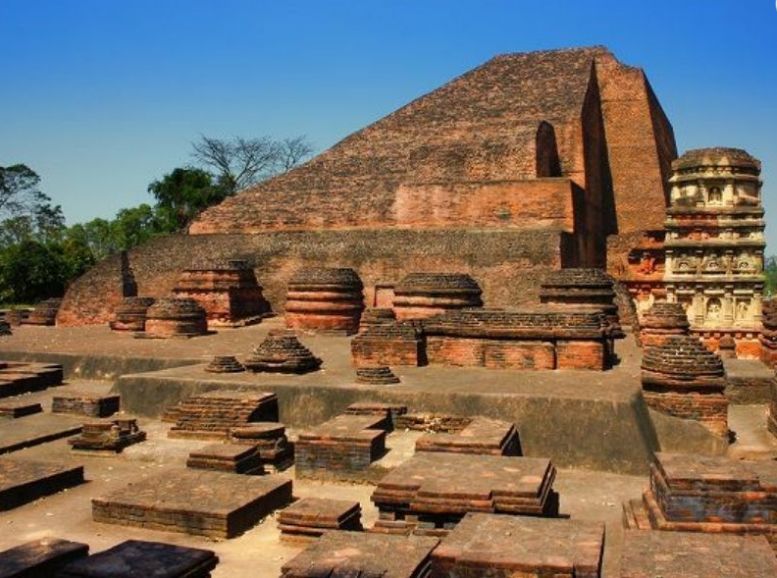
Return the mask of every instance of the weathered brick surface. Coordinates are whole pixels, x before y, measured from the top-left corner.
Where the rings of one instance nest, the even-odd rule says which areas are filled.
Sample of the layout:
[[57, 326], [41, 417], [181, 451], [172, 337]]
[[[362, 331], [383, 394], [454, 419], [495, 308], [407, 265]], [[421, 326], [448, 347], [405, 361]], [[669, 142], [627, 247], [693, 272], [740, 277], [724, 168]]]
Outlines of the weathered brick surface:
[[111, 419], [97, 420], [84, 423], [81, 433], [77, 436], [67, 441], [74, 450], [97, 452], [111, 452], [116, 453], [131, 445], [145, 441], [146, 433], [138, 428], [136, 419], [130, 418], [115, 418]]
[[519, 434], [515, 424], [484, 417], [476, 417], [463, 429], [453, 434], [443, 433], [428, 433], [416, 440], [415, 448], [416, 452], [422, 451], [433, 452], [444, 452], [491, 455], [504, 455], [521, 456], [521, 447]]
[[16, 460], [12, 458], [2, 457], [0, 461], [0, 511], [12, 509], [41, 497], [55, 493], [84, 482], [84, 471], [83, 466], [65, 466], [52, 463]]
[[646, 311], [641, 320], [640, 329], [641, 344], [645, 347], [660, 346], [664, 344], [669, 335], [689, 335], [690, 325], [686, 313], [681, 303], [660, 301], [655, 303]]
[[152, 338], [193, 337], [205, 334], [207, 330], [207, 322], [205, 310], [192, 299], [188, 298], [161, 298], [148, 308], [146, 314], [145, 331], [144, 335]]
[[357, 336], [351, 342], [351, 348], [353, 363], [357, 367], [393, 366], [400, 365], [417, 366], [425, 364], [425, 350], [420, 330], [415, 326], [408, 324], [391, 323], [373, 326]]
[[299, 269], [289, 280], [285, 307], [285, 320], [288, 328], [332, 332], [340, 332], [348, 335], [358, 332], [361, 314], [364, 307], [363, 284], [355, 270], [348, 268], [332, 268], [315, 267]]
[[168, 433], [168, 437], [182, 437], [200, 439], [226, 439], [232, 429], [249, 425], [254, 422], [278, 421], [278, 400], [275, 394], [262, 392], [250, 393], [242, 392], [216, 391], [189, 397], [166, 411], [165, 420], [176, 422]]
[[124, 297], [120, 303], [116, 307], [109, 323], [112, 330], [119, 331], [127, 331], [140, 332], [145, 331], [145, 326], [147, 310], [156, 300], [152, 297], [142, 297], [132, 296], [130, 297]]
[[187, 462], [187, 467], [228, 472], [239, 474], [260, 474], [264, 473], [262, 462], [257, 446], [241, 444], [221, 443], [215, 443], [190, 452]]
[[767, 427], [772, 434], [777, 437], [777, 376], [772, 382], [770, 387], [771, 397], [767, 419]]
[[252, 423], [230, 429], [229, 436], [232, 443], [252, 446], [256, 448], [261, 459], [264, 469], [270, 472], [283, 471], [292, 465], [294, 460], [294, 446], [290, 444], [286, 435], [284, 424], [276, 422], [252, 422]]
[[52, 298], [43, 301], [37, 304], [27, 318], [23, 320], [23, 324], [27, 325], [48, 326], [52, 326], [56, 324], [57, 313], [62, 303], [62, 299]]
[[553, 516], [558, 514], [558, 496], [552, 489], [556, 471], [548, 459], [538, 458], [432, 452], [420, 452], [393, 470], [379, 481], [371, 499], [379, 509], [380, 516], [372, 530], [376, 532], [395, 533], [427, 533], [433, 535], [444, 535], [457, 524], [467, 512], [481, 512], [543, 516]]
[[45, 538], [24, 543], [10, 549], [0, 552], [0, 575], [4, 578], [41, 578], [54, 575], [65, 565], [73, 561], [87, 556], [89, 551], [89, 545], [55, 538]]
[[429, 578], [432, 550], [439, 544], [439, 540], [429, 537], [407, 536], [389, 536], [364, 533], [342, 532], [329, 532], [316, 541], [282, 567], [282, 578], [318, 578], [325, 576], [332, 578], [360, 577], [405, 578]]
[[168, 472], [147, 478], [129, 485], [104, 497], [94, 498], [92, 502], [93, 520], [99, 522], [140, 527], [157, 530], [179, 532], [216, 538], [233, 538], [249, 529], [274, 510], [285, 506], [292, 500], [292, 481], [275, 475], [263, 476], [239, 476], [229, 473], [193, 469], [183, 469]]
[[599, 578], [602, 564], [605, 532], [604, 524], [595, 522], [536, 518], [524, 516], [503, 516], [479, 513], [470, 513], [446, 536], [432, 554], [432, 578], [446, 578], [452, 576], [464, 576], [475, 578], [551, 577], [556, 578]]
[[254, 372], [285, 373], [291, 373], [302, 374], [317, 370], [321, 365], [322, 361], [313, 355], [311, 351], [301, 343], [292, 331], [282, 330], [271, 330], [263, 342], [245, 359], [244, 364], [247, 369]]
[[358, 502], [310, 497], [299, 500], [281, 511], [278, 517], [278, 526], [281, 531], [281, 537], [312, 538], [317, 538], [330, 531], [336, 530], [351, 531], [362, 531], [361, 514], [361, 506]]
[[67, 565], [59, 576], [63, 578], [123, 578], [144, 576], [158, 578], [210, 578], [211, 572], [220, 561], [213, 551], [170, 544], [135, 540], [128, 540], [106, 550], [75, 561]]
[[482, 290], [474, 279], [469, 275], [457, 273], [411, 273], [400, 281], [394, 288], [393, 308], [398, 320], [415, 319], [422, 319], [448, 311], [470, 307], [479, 307], [483, 304], [481, 298]]
[[4, 418], [15, 419], [38, 413], [42, 413], [43, 409], [41, 404], [37, 402], [21, 401], [8, 400], [0, 399], [0, 418]]
[[620, 578], [655, 578], [659, 576], [669, 578], [747, 578], [777, 576], [777, 560], [764, 539], [757, 536], [704, 535], [685, 532], [664, 533], [660, 532], [626, 531], [625, 535], [621, 563]]
[[120, 396], [116, 394], [109, 394], [105, 395], [86, 393], [71, 392], [66, 394], [57, 394], [52, 399], [52, 405], [51, 409], [52, 413], [63, 413], [81, 415], [92, 417], [107, 417], [119, 411], [120, 407]]
[[777, 369], [777, 300], [773, 299], [769, 299], [764, 302], [763, 311], [763, 327], [759, 339], [761, 346], [760, 359], [766, 364]]
[[63, 367], [58, 364], [18, 362], [0, 362], [0, 398], [14, 396], [30, 392], [44, 390], [51, 386], [60, 385], [63, 380]]

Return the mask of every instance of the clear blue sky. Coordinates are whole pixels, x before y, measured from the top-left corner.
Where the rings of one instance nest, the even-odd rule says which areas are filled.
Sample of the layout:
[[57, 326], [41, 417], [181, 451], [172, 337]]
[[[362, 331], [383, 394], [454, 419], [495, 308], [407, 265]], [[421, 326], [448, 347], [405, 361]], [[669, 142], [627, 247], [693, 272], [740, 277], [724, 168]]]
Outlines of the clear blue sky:
[[777, 15], [774, 0], [467, 1], [439, 0], [367, 1], [215, 0], [0, 0], [0, 53], [2, 57], [2, 88], [0, 92], [0, 166], [23, 161], [43, 176], [42, 189], [62, 205], [69, 223], [114, 215], [118, 209], [149, 201], [147, 183], [189, 160], [190, 142], [202, 134], [215, 137], [306, 134], [321, 151], [346, 135], [499, 53], [599, 44], [607, 45], [623, 62], [644, 67], [673, 125], [680, 149], [717, 145], [744, 147], [764, 162], [764, 195], [771, 224], [769, 253], [777, 253]]

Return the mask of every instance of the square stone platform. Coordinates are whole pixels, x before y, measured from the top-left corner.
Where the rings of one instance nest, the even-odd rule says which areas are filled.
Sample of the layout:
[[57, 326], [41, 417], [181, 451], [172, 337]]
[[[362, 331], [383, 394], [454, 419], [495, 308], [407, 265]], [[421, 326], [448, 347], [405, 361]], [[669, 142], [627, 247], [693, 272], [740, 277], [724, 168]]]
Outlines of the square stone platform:
[[630, 530], [625, 532], [621, 564], [620, 578], [655, 578], [659, 576], [669, 578], [768, 578], [777, 576], [777, 559], [766, 540], [759, 536], [740, 536], [678, 532], [673, 533]]
[[59, 578], [209, 578], [219, 560], [213, 551], [148, 541], [128, 540], [114, 547], [68, 564], [57, 577]]
[[51, 408], [52, 413], [61, 413], [78, 415], [98, 418], [107, 417], [112, 415], [120, 410], [120, 396], [116, 394], [108, 394], [102, 395], [94, 393], [77, 391], [54, 395]]
[[428, 578], [430, 571], [432, 550], [440, 543], [436, 538], [412, 536], [396, 536], [351, 532], [330, 532], [314, 542], [300, 554], [285, 564], [282, 569], [282, 578], [319, 578], [329, 576], [337, 577], [392, 578]]
[[281, 536], [285, 538], [306, 539], [319, 537], [328, 531], [339, 530], [358, 531], [362, 530], [361, 517], [361, 507], [359, 503], [353, 501], [308, 497], [300, 500], [281, 511], [278, 517], [278, 526], [281, 531]]
[[168, 409], [163, 419], [176, 423], [169, 431], [168, 437], [175, 438], [226, 440], [232, 428], [244, 426], [252, 422], [278, 421], [278, 397], [273, 393], [263, 392], [215, 391], [189, 397], [175, 406]]
[[463, 429], [459, 432], [454, 434], [434, 433], [421, 436], [416, 442], [416, 451], [437, 452], [447, 452], [468, 454], [503, 455], [521, 456], [521, 451], [519, 435], [515, 424], [499, 420], [481, 417], [476, 417]]
[[422, 452], [400, 465], [379, 481], [371, 499], [379, 509], [380, 516], [372, 530], [377, 532], [396, 533], [415, 533], [441, 536], [447, 534], [467, 512], [480, 512], [545, 516], [558, 516], [558, 494], [551, 488], [557, 471], [548, 459], [505, 456], [473, 455]]
[[264, 473], [261, 457], [256, 446], [227, 443], [215, 443], [190, 452], [187, 462], [189, 468], [212, 470], [227, 472], [238, 474], [259, 475]]
[[67, 466], [51, 463], [21, 460], [5, 457], [0, 457], [0, 511], [13, 509], [44, 496], [50, 495], [84, 482], [84, 471], [83, 466]]
[[40, 413], [16, 420], [0, 420], [0, 455], [13, 452], [77, 434], [82, 431], [82, 425], [79, 419], [72, 416]]
[[179, 469], [144, 479], [108, 495], [92, 500], [93, 519], [98, 522], [110, 523], [220, 538], [229, 538], [239, 535], [252, 527], [271, 512], [288, 504], [292, 497], [292, 481], [280, 476], [248, 476], [194, 469]]
[[604, 523], [489, 514], [469, 513], [461, 521], [432, 553], [432, 577], [466, 576], [470, 578], [511, 578], [515, 576], [527, 576], [562, 578], [599, 578], [603, 555], [605, 531]]
[[0, 418], [15, 419], [44, 412], [41, 404], [37, 402], [33, 402], [22, 399], [11, 398], [13, 399], [0, 399]]
[[243, 426], [232, 428], [229, 433], [231, 442], [236, 444], [249, 445], [257, 448], [264, 469], [272, 474], [283, 471], [294, 464], [294, 446], [290, 444], [286, 435], [286, 429], [284, 424], [277, 422], [253, 422]]
[[54, 538], [46, 538], [25, 543], [7, 550], [0, 552], [0, 578], [43, 578], [56, 575], [63, 566], [80, 558], [87, 557], [90, 547], [86, 544]]
[[0, 398], [18, 395], [26, 393], [44, 390], [49, 387], [61, 384], [63, 380], [63, 368], [60, 364], [50, 363], [7, 361], [0, 361]]

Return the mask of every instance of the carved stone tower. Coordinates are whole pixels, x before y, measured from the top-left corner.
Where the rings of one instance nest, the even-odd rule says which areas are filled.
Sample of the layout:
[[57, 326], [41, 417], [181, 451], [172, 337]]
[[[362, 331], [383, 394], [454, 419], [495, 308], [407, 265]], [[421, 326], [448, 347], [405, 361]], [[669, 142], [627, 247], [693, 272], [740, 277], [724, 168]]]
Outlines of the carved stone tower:
[[680, 302], [687, 312], [692, 332], [701, 336], [708, 345], [716, 349], [721, 336], [730, 335], [736, 340], [738, 357], [759, 357], [758, 336], [761, 328], [764, 281], [764, 212], [761, 202], [760, 162], [743, 150], [727, 148], [707, 148], [688, 151], [672, 163], [670, 206], [667, 210], [665, 247], [666, 255], [665, 281], [668, 301]]

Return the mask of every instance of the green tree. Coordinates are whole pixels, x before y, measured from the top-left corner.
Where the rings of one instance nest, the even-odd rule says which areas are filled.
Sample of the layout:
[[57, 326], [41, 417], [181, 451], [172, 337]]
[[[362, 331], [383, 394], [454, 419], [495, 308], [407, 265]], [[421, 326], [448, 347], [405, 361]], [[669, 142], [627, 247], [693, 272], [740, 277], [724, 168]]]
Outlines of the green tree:
[[60, 205], [52, 205], [51, 198], [39, 191], [40, 176], [23, 163], [6, 167], [0, 167], [0, 246], [7, 246], [28, 239], [35, 239], [46, 243], [59, 237], [64, 228], [64, 217]]
[[214, 182], [211, 174], [201, 169], [191, 168], [177, 168], [161, 179], [153, 182], [147, 188], [157, 201], [158, 217], [160, 229], [169, 229], [173, 226], [175, 230], [184, 229], [202, 210], [223, 200], [227, 195], [227, 189], [219, 184]]
[[0, 300], [7, 303], [31, 303], [48, 298], [62, 295], [68, 279], [69, 269], [61, 245], [57, 244], [45, 244], [31, 238], [4, 249], [0, 255]]

